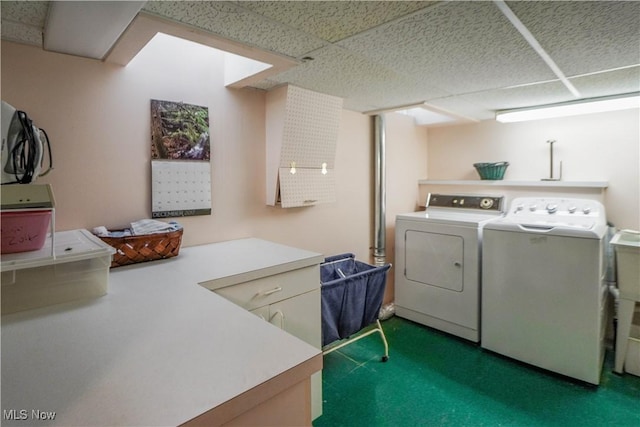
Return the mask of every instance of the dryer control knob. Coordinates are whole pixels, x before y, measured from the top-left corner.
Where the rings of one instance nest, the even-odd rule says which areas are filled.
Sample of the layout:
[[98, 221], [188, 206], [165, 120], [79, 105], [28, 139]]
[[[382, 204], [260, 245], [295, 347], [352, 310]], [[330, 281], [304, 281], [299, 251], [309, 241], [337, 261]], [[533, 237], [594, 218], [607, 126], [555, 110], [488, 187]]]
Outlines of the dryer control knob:
[[574, 206], [570, 206], [568, 209], [569, 213], [573, 214], [574, 213], [575, 213], [577, 209], [578, 208]]
[[557, 212], [557, 205], [552, 204], [548, 204], [546, 207], [546, 211], [547, 210], [549, 214], [552, 214]]
[[484, 209], [490, 209], [494, 204], [494, 200], [490, 198], [482, 198], [480, 202], [480, 207]]
[[529, 208], [530, 211], [533, 212], [537, 210], [537, 205], [533, 204], [534, 205], [530, 205]]
[[583, 208], [583, 213], [587, 215], [590, 213], [591, 213], [591, 207], [587, 207], [589, 206]]

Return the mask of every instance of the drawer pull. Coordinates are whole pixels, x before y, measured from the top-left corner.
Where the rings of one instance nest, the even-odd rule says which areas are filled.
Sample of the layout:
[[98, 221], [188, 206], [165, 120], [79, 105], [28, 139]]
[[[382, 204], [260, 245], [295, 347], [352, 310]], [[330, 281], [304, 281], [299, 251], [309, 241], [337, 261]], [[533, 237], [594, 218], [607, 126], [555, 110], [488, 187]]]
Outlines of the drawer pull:
[[278, 287], [265, 291], [262, 292], [257, 295], [261, 296], [268, 296], [275, 293], [282, 291], [282, 287], [278, 286]]

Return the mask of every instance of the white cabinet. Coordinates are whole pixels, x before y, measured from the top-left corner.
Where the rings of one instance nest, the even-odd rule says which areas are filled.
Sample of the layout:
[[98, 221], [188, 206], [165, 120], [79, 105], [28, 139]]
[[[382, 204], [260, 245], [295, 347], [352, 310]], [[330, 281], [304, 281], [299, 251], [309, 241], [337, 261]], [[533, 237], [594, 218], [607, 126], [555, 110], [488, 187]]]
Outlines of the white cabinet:
[[320, 331], [317, 327], [317, 319], [320, 315], [320, 306], [318, 302], [320, 298], [320, 291], [316, 290], [291, 298], [287, 299], [265, 306], [250, 310], [254, 314], [314, 346], [317, 347], [320, 340]]
[[336, 145], [342, 110], [342, 99], [289, 85], [277, 88], [267, 93], [266, 110], [267, 174], [266, 203], [275, 207], [279, 202], [282, 207], [306, 206], [335, 201], [335, 175], [334, 170]]
[[[218, 294], [315, 347], [321, 350], [321, 302], [319, 264], [293, 270], [219, 288], [211, 287]], [[311, 376], [312, 418], [316, 418], [322, 414], [322, 381], [321, 372], [317, 372]]]

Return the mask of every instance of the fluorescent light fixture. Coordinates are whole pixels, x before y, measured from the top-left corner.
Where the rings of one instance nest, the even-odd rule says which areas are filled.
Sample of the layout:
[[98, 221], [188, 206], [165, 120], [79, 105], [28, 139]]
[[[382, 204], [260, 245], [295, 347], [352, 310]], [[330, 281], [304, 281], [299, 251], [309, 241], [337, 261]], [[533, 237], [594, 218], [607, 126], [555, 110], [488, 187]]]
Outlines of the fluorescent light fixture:
[[618, 96], [587, 99], [558, 104], [546, 105], [537, 107], [500, 111], [496, 112], [496, 121], [504, 123], [545, 119], [587, 114], [613, 111], [636, 108], [640, 108], [640, 92]]

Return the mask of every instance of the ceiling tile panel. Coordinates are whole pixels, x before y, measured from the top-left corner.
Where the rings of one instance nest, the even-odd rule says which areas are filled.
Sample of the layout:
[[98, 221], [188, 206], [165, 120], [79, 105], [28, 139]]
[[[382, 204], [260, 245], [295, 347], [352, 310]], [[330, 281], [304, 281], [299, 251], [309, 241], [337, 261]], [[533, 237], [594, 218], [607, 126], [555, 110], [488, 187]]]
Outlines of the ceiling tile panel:
[[345, 98], [359, 98], [363, 104], [372, 104], [374, 108], [382, 108], [416, 102], [422, 102], [428, 96], [434, 97], [448, 94], [421, 77], [416, 79], [367, 60], [346, 50], [336, 46], [328, 46], [310, 54], [314, 59], [270, 78], [271, 82], [284, 83], [291, 83], [312, 90]]
[[534, 36], [545, 50], [567, 76], [582, 74], [626, 66], [640, 64], [640, 1], [541, 1], [527, 1], [525, 2], [508, 2], [508, 5]]
[[491, 119], [495, 117], [495, 113], [485, 108], [484, 106], [473, 103], [460, 96], [456, 96], [454, 97], [450, 97], [429, 101], [427, 104], [438, 108], [442, 110], [454, 112], [457, 114], [462, 116], [479, 120]]
[[640, 66], [626, 68], [584, 76], [572, 78], [570, 80], [583, 96], [588, 98], [630, 93], [640, 91]]
[[543, 105], [575, 100], [573, 96], [559, 80], [556, 80], [537, 84], [485, 91], [451, 97], [427, 100], [428, 104], [451, 111], [456, 111], [481, 120], [495, 118], [495, 111], [520, 108], [538, 105]]
[[[494, 110], [515, 108], [573, 100], [566, 88], [492, 1], [148, 1], [143, 10], [175, 22], [253, 47], [300, 59], [306, 56], [314, 57], [294, 68], [254, 84], [256, 88], [266, 90], [287, 83], [344, 98], [345, 108], [361, 111], [385, 109], [424, 101], [439, 108], [477, 119], [494, 118]], [[507, 1], [510, 7], [584, 97], [594, 97], [640, 91], [640, 1]], [[0, 1], [2, 39], [41, 46], [50, 1]]]
[[351, 36], [368, 29], [411, 13], [415, 11], [432, 5], [436, 1], [402, 1], [398, 2], [382, 1], [240, 1], [238, 4], [259, 14], [315, 36], [330, 42], [335, 42]]
[[310, 51], [318, 48], [326, 43], [317, 38], [294, 29], [277, 23], [272, 20], [261, 19], [258, 15], [238, 6], [232, 2], [206, 1], [148, 1], [143, 10], [186, 24], [193, 26], [231, 40], [240, 41], [251, 46], [256, 46], [266, 50], [294, 57], [299, 57]]
[[[498, 110], [519, 108], [538, 105], [542, 105], [575, 100], [575, 98], [559, 80], [537, 84], [493, 90], [464, 95], [463, 98], [468, 101], [483, 106], [489, 110]], [[523, 99], [527, 100], [525, 103]]]
[[42, 47], [43, 41], [43, 34], [41, 29], [37, 27], [9, 21], [3, 21], [1, 27], [1, 34], [3, 40], [15, 41], [20, 43], [33, 45]]
[[25, 24], [37, 27], [41, 30], [43, 29], [46, 21], [49, 4], [49, 1], [3, 1], [0, 2], [0, 11], [2, 16], [3, 24], [4, 26], [4, 21], [8, 21]]
[[492, 2], [452, 2], [434, 6], [423, 11], [338, 43], [342, 47], [355, 51], [398, 72], [418, 76], [452, 93], [462, 93], [552, 79], [554, 75]]

